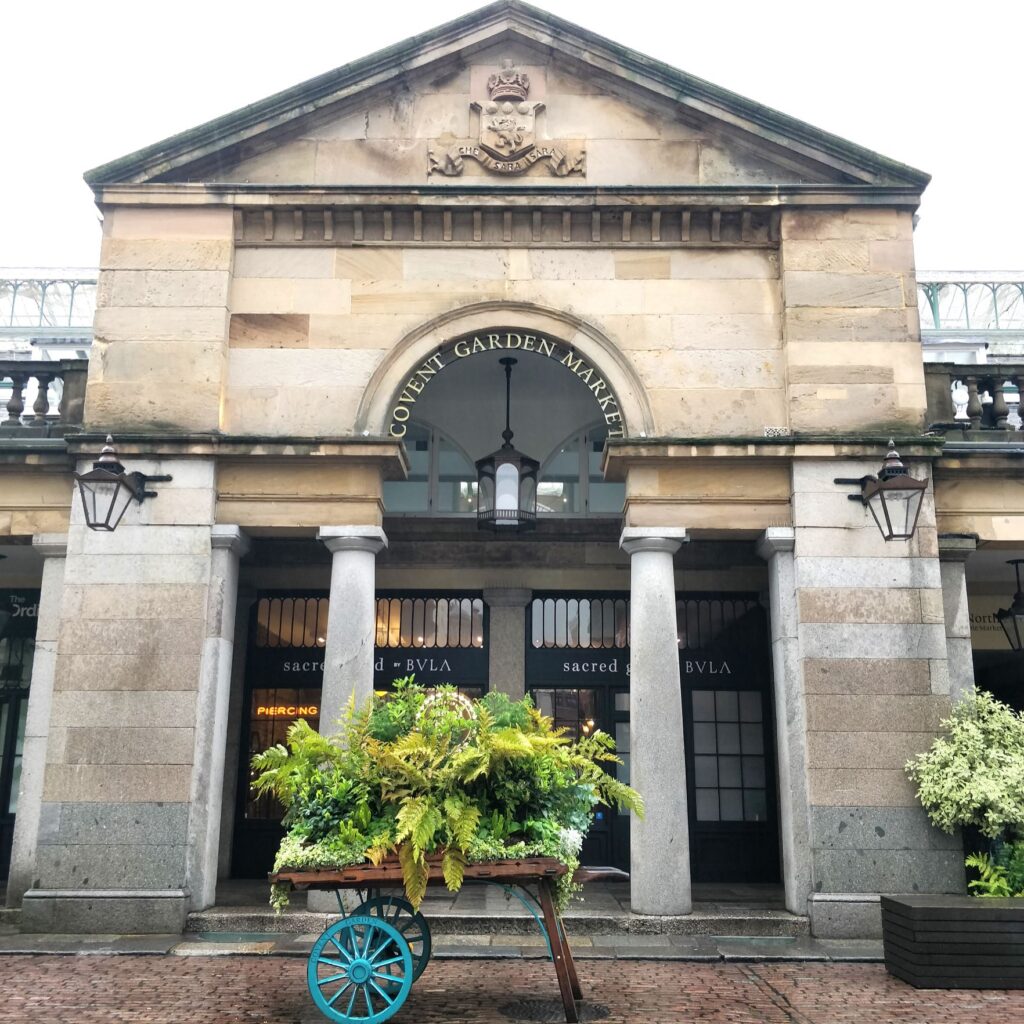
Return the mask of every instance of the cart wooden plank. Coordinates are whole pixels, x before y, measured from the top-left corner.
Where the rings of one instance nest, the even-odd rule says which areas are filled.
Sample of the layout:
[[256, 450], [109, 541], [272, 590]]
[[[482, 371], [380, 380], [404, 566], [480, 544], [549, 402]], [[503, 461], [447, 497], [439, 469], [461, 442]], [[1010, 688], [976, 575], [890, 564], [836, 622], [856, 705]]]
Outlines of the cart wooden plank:
[[[339, 868], [314, 870], [285, 868], [270, 874], [269, 881], [275, 884], [287, 883], [298, 889], [313, 889], [366, 888], [386, 882], [403, 882], [402, 869], [397, 860], [388, 859], [379, 865], [367, 863]], [[566, 866], [555, 858], [505, 859], [471, 863], [465, 867], [464, 880], [504, 881], [513, 884], [536, 881], [542, 878], [558, 878], [567, 872]], [[427, 859], [428, 869], [428, 884], [444, 884], [444, 879], [440, 857]]]

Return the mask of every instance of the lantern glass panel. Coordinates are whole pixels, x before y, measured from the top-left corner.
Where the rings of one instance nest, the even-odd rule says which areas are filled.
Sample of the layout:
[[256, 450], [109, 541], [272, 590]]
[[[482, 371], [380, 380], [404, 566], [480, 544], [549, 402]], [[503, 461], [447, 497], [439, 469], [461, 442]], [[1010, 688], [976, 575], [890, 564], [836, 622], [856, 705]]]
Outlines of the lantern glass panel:
[[495, 477], [495, 509], [497, 514], [495, 519], [496, 525], [509, 525], [514, 526], [518, 524], [519, 496], [519, 476], [518, 467], [512, 463], [505, 463], [498, 466]]
[[1015, 651], [1024, 651], [1024, 606], [1019, 607], [1016, 600], [1010, 609], [1002, 609], [997, 612], [997, 618], [1006, 636], [1011, 649]]
[[109, 532], [115, 529], [134, 496], [133, 491], [121, 475], [116, 475], [103, 470], [95, 470], [78, 478], [86, 523], [91, 529]]
[[920, 487], [893, 486], [893, 481], [882, 481], [868, 495], [868, 505], [879, 529], [885, 539], [909, 540], [913, 536], [923, 499], [924, 489]]

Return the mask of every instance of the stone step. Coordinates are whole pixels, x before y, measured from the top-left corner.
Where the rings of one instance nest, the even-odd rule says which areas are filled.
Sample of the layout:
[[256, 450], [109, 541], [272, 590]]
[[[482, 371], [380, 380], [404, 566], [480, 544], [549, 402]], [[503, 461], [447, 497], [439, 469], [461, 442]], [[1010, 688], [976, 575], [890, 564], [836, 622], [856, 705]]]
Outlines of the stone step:
[[[783, 911], [736, 908], [708, 910], [697, 909], [690, 915], [671, 917], [651, 917], [629, 914], [568, 912], [564, 918], [567, 930], [574, 935], [609, 934], [649, 934], [704, 935], [748, 937], [773, 936], [799, 937], [809, 935], [809, 919]], [[190, 913], [185, 927], [188, 933], [265, 933], [318, 934], [337, 919], [337, 915], [294, 909], [278, 915], [265, 906], [231, 906]], [[525, 914], [449, 912], [444, 914], [426, 914], [432, 931], [437, 934], [482, 935], [528, 935], [538, 930], [534, 919]]]
[[4, 908], [0, 907], [0, 934], [6, 935], [16, 933], [19, 929], [22, 912], [20, 908]]

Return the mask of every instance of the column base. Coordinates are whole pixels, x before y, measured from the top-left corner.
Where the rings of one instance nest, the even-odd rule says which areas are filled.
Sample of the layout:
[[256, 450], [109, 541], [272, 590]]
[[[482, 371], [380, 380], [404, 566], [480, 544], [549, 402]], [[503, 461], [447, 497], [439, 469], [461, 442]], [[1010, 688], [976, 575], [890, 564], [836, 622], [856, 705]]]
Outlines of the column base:
[[24, 894], [20, 924], [21, 931], [28, 933], [124, 934], [179, 934], [183, 932], [188, 911], [189, 893], [184, 890], [53, 890], [33, 889]]
[[864, 893], [815, 893], [808, 898], [808, 911], [812, 937], [821, 938], [877, 939], [882, 937], [880, 898], [878, 894]]

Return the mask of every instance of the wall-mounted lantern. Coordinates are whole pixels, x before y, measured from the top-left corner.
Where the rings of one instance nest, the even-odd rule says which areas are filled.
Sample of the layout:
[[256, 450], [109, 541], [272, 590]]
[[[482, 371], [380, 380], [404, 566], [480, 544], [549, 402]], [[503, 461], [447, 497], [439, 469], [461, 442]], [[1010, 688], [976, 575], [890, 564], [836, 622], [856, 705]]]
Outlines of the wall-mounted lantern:
[[93, 530], [108, 532], [115, 530], [132, 500], [142, 503], [145, 498], [157, 496], [156, 492], [146, 489], [148, 483], [169, 481], [173, 478], [169, 475], [148, 476], [138, 472], [127, 473], [118, 460], [112, 436], [108, 435], [98, 460], [94, 462], [92, 470], [84, 474], [75, 474], [81, 496], [87, 526]]
[[1015, 567], [1016, 577], [1016, 592], [1010, 607], [996, 611], [996, 618], [1003, 630], [1012, 650], [1019, 652], [1024, 651], [1024, 591], [1022, 591], [1020, 568], [1024, 563], [1024, 559], [1014, 559], [1006, 563]]
[[518, 361], [506, 356], [499, 361], [505, 367], [506, 385], [506, 425], [502, 435], [504, 443], [500, 449], [476, 462], [478, 478], [478, 528], [500, 531], [519, 532], [536, 528], [537, 478], [540, 466], [538, 462], [515, 449], [512, 444], [513, 433], [510, 427], [510, 391], [511, 369]]
[[895, 442], [891, 439], [878, 476], [868, 475], [858, 478], [834, 478], [835, 484], [858, 484], [861, 489], [860, 494], [849, 495], [850, 500], [859, 501], [868, 507], [885, 541], [911, 539], [915, 531], [927, 485], [926, 481], [916, 479], [910, 475], [895, 449]]

